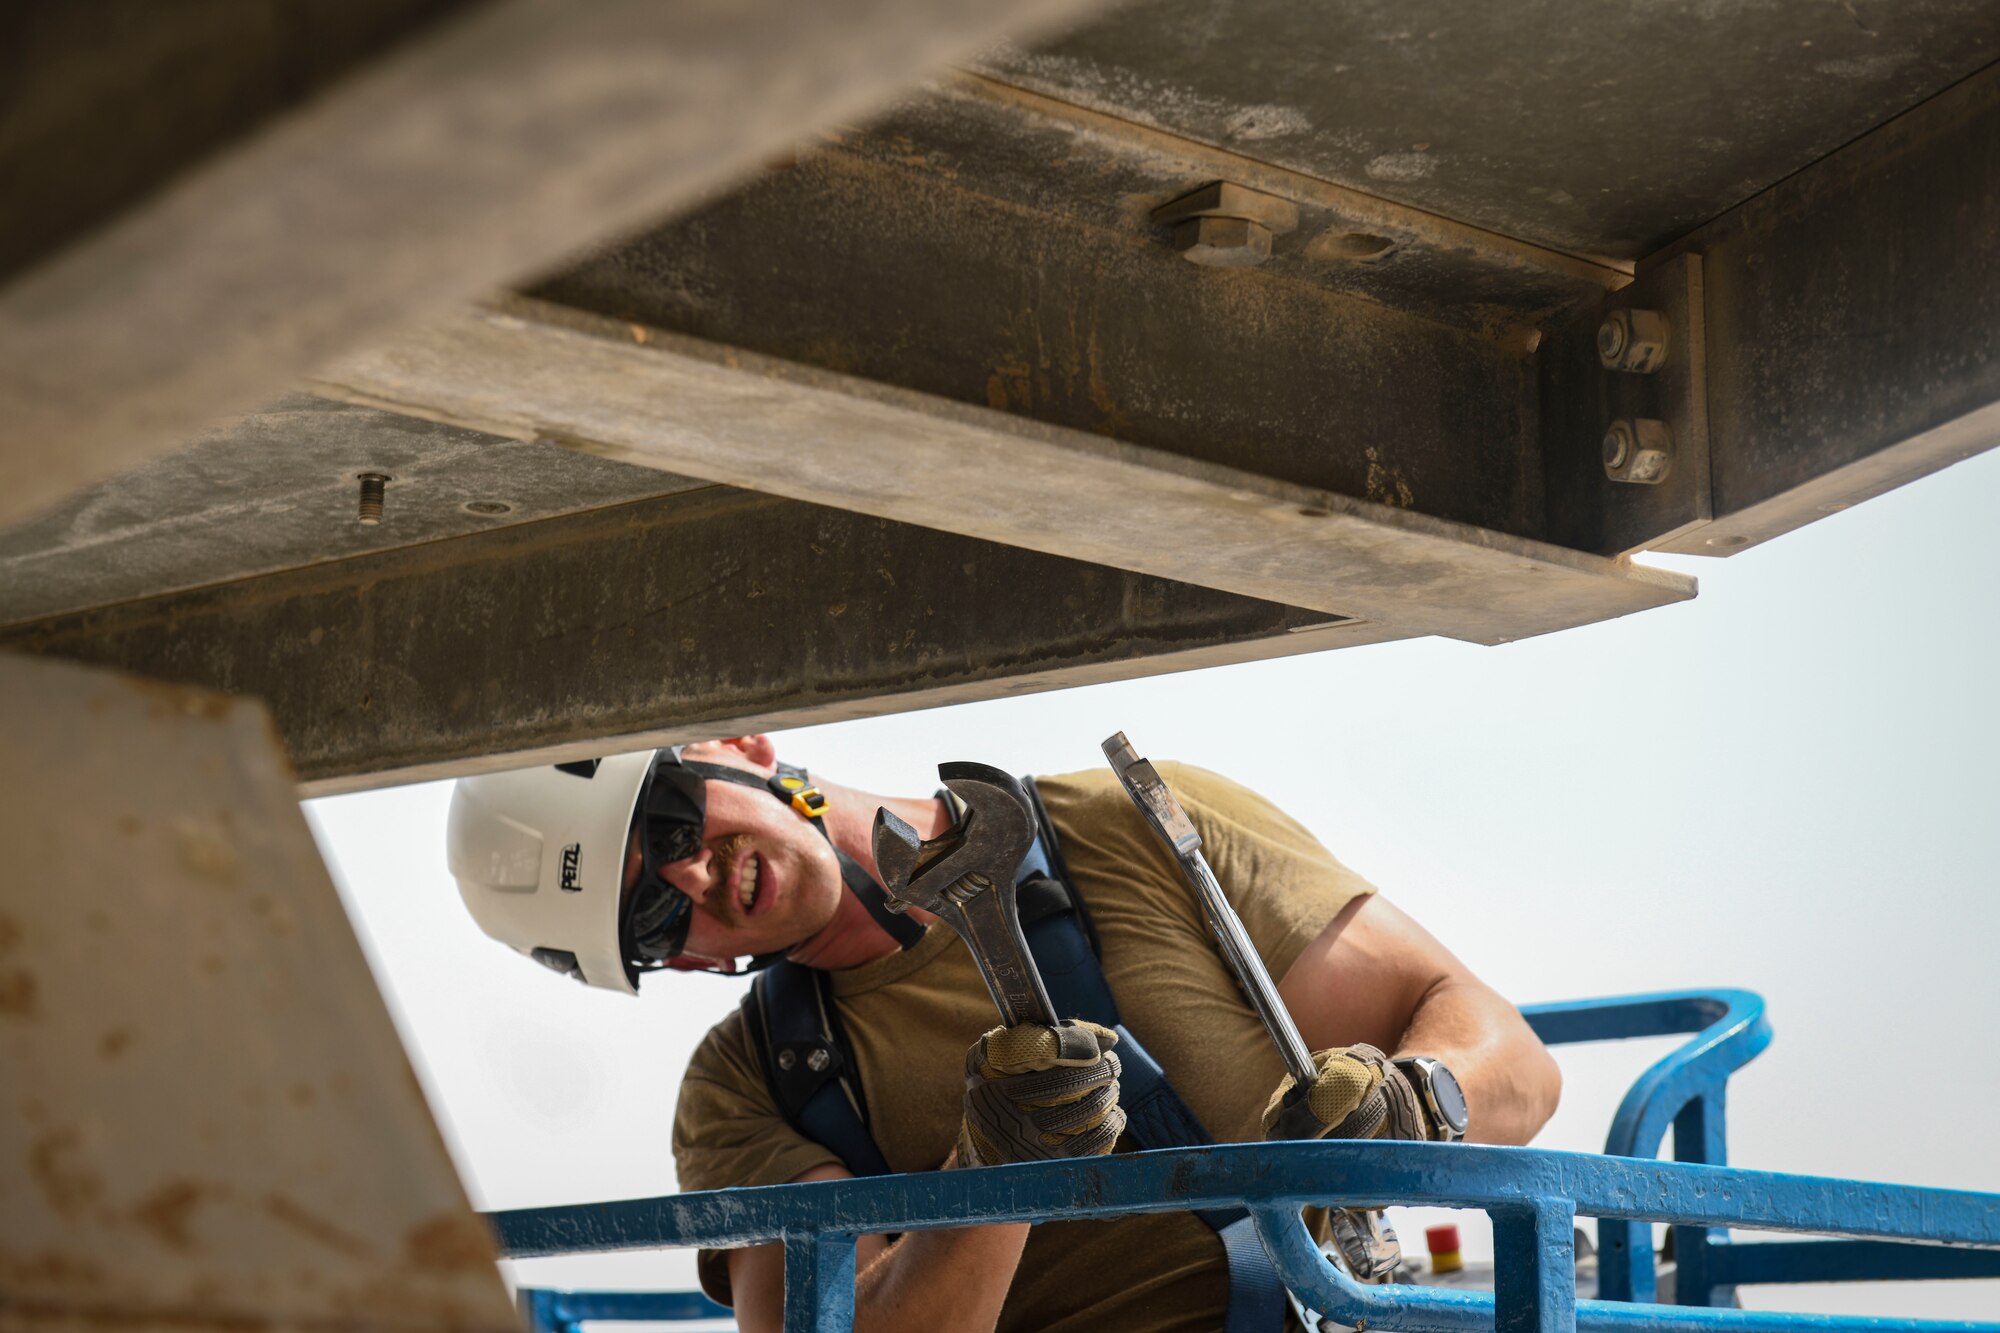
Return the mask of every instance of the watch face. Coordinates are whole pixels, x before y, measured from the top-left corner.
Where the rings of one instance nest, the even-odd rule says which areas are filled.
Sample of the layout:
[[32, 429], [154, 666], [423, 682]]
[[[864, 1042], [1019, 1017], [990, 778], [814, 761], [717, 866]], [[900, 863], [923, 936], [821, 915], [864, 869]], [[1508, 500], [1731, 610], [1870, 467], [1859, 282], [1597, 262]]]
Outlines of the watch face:
[[1440, 1063], [1431, 1063], [1428, 1068], [1431, 1099], [1441, 1119], [1456, 1133], [1461, 1135], [1465, 1132], [1469, 1119], [1466, 1101], [1460, 1084], [1448, 1068]]

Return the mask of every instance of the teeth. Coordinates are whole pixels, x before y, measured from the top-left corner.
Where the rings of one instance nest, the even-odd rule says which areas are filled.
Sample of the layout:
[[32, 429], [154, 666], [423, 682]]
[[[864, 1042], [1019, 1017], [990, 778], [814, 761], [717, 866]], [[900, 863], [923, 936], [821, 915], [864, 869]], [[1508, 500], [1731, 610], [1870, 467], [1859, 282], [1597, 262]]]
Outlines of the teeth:
[[754, 901], [758, 879], [761, 871], [761, 860], [755, 853], [747, 858], [739, 884], [739, 905], [747, 912]]

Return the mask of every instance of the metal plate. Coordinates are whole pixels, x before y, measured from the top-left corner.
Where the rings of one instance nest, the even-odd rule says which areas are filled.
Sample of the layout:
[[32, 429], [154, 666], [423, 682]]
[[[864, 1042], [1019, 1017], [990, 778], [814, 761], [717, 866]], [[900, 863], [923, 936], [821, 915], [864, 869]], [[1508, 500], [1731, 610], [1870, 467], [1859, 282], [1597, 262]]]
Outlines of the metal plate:
[[86, 1326], [497, 1330], [517, 1328], [486, 1227], [470, 1208], [307, 826], [265, 712], [255, 704], [68, 665], [0, 656], [5, 743], [0, 743], [0, 839], [19, 870], [0, 892], [0, 1325], [37, 1330]]
[[[680, 491], [704, 484], [575, 452], [549, 442], [512, 439], [297, 393], [221, 425], [185, 449], [100, 483], [27, 522], [0, 528], [0, 625], [292, 569]], [[373, 470], [390, 475], [385, 517], [374, 527], [357, 522], [358, 472]]]
[[1004, 82], [1558, 249], [1636, 259], [2000, 57], [2000, 7], [1987, 0], [1662, 0], [1614, 5], [1592, 0], [1139, 0], [1049, 44], [992, 55], [982, 68]]
[[[1567, 324], [1541, 348], [1547, 508], [1552, 541], [1609, 557], [1657, 547], [1703, 526], [1711, 519], [1710, 445], [1707, 419], [1706, 342], [1700, 256], [1685, 253], [1652, 270], [1610, 298], [1601, 312]], [[1672, 469], [1662, 481], [1649, 485], [1613, 481], [1605, 475], [1601, 446], [1607, 426], [1619, 417], [1665, 420], [1675, 437]], [[1603, 315], [1617, 309], [1655, 310], [1665, 316], [1669, 328], [1668, 351], [1658, 370], [1648, 375], [1605, 370], [1597, 359], [1596, 332]]]

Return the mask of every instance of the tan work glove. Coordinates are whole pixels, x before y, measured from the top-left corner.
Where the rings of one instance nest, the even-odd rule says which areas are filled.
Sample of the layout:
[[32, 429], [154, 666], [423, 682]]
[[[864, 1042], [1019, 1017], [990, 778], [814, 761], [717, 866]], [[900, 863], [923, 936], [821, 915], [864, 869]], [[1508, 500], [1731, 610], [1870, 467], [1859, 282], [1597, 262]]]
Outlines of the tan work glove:
[[1379, 1050], [1367, 1044], [1316, 1052], [1313, 1057], [1320, 1076], [1301, 1096], [1293, 1098], [1294, 1078], [1285, 1075], [1262, 1116], [1267, 1140], [1326, 1138], [1361, 1139], [1385, 1138], [1426, 1140], [1433, 1136], [1417, 1094], [1405, 1075]]
[[1109, 1048], [1118, 1040], [1115, 1032], [1087, 1021], [1074, 1021], [1055, 1027], [1029, 1023], [992, 1029], [967, 1049], [964, 1112], [955, 1163], [963, 1167], [1107, 1154], [1125, 1127], [1126, 1116], [1117, 1103], [1120, 1060]]

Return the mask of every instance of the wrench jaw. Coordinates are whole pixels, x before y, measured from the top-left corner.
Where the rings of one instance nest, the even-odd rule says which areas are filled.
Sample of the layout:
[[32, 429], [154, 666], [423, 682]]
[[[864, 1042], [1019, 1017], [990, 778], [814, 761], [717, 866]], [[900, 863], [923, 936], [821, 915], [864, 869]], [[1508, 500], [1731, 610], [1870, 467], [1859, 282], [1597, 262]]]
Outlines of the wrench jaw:
[[1025, 941], [1015, 901], [1014, 877], [1035, 836], [1032, 809], [1018, 780], [1000, 770], [971, 762], [940, 765], [940, 779], [967, 807], [958, 826], [935, 839], [923, 840], [915, 828], [886, 809], [878, 809], [873, 832], [873, 849], [890, 905], [898, 911], [916, 907], [936, 915], [966, 942], [1005, 1024], [1036, 1022], [1054, 1025], [1058, 1022]]
[[885, 888], [886, 904], [892, 911], [903, 913], [915, 904], [903, 896], [921, 861], [923, 841], [915, 828], [885, 807], [877, 810], [872, 836], [872, 845], [879, 873]]

